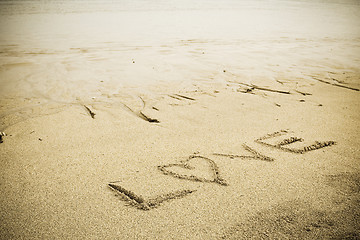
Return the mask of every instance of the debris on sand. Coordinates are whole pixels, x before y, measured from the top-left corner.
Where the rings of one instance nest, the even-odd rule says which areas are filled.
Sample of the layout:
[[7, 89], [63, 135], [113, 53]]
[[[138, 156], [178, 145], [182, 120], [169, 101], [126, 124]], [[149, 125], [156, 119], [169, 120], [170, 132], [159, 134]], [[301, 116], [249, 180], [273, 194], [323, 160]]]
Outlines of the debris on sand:
[[84, 104], [85, 109], [89, 112], [90, 116], [94, 119], [96, 114], [88, 107], [85, 105]]
[[[313, 76], [312, 77], [313, 79], [326, 84], [332, 85], [338, 87], [344, 88], [356, 91], [360, 91], [360, 89], [356, 88], [343, 85], [335, 83], [330, 82], [322, 79], [317, 78]], [[338, 80], [337, 82], [339, 82]]]
[[3, 136], [6, 136], [6, 133], [2, 132], [0, 132], [0, 143], [4, 142], [3, 141]]

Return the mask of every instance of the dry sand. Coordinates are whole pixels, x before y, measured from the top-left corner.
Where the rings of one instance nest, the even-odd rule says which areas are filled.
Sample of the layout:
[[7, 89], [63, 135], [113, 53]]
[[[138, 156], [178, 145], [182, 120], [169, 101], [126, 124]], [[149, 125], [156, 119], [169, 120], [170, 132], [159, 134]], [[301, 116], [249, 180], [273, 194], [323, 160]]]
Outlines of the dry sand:
[[[229, 2], [230, 7], [217, 9], [219, 5], [212, 1], [207, 10], [199, 3], [190, 10], [186, 4], [174, 9], [146, 10], [132, 4], [127, 10], [99, 11], [96, 5], [80, 12], [72, 12], [59, 3], [41, 8], [4, 5], [9, 9], [1, 14], [2, 29], [0, 61], [0, 131], [5, 133], [0, 148], [0, 201], [0, 239], [360, 239], [359, 207], [360, 195], [359, 135], [360, 105], [360, 35], [356, 13], [359, 9], [357, 2], [283, 2]], [[124, 19], [134, 19], [130, 26], [119, 25]], [[115, 29], [115, 25], [122, 30], [125, 38]]]

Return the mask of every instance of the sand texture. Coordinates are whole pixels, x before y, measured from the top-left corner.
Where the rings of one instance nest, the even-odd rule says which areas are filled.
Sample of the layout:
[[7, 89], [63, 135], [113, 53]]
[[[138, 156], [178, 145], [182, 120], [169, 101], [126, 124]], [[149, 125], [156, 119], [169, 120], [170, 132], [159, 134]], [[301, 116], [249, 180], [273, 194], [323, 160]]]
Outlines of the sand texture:
[[108, 6], [93, 0], [85, 9], [76, 1], [69, 3], [60, 1], [40, 7], [32, 1], [15, 4], [2, 3], [0, 49], [0, 137], [0, 239], [360, 239], [360, 148], [359, 144], [360, 96], [360, 57], [359, 4], [355, 1], [321, 1], [315, 2], [295, 1], [225, 1], [224, 5], [214, 1], [201, 0], [193, 6], [189, 3], [143, 5], [143, 0]]

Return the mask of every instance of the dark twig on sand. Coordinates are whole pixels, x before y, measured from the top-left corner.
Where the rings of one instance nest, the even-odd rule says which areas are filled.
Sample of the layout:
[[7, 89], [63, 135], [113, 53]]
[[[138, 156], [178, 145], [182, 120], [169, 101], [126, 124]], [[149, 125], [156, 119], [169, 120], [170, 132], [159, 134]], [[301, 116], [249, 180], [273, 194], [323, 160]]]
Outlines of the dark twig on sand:
[[303, 95], [303, 96], [312, 95], [311, 93], [302, 92], [297, 90], [294, 90], [297, 92]]
[[[142, 119], [151, 123], [160, 123], [160, 121], [156, 119], [151, 118], [145, 115], [142, 111], [143, 110], [138, 111], [135, 111], [128, 106], [126, 104], [122, 103], [127, 109], [138, 117]], [[143, 109], [145, 108], [145, 101], [140, 97], [141, 101], [142, 99], [143, 105]]]
[[184, 100], [179, 97], [174, 96], [172, 95], [168, 95], [168, 96], [177, 100], [183, 101], [181, 100]]
[[196, 99], [182, 95], [178, 94], [173, 94], [179, 97], [184, 98], [190, 100], [195, 101]]
[[355, 88], [339, 84], [335, 83], [333, 83], [317, 78], [312, 76], [313, 79], [323, 83], [335, 86], [344, 88], [356, 91], [360, 91], [360, 89]]
[[85, 105], [83, 105], [88, 112], [89, 112], [90, 116], [94, 119], [96, 114], [92, 111], [91, 110], [90, 108]]
[[248, 84], [244, 83], [236, 82], [238, 84], [243, 85], [256, 89], [260, 90], [273, 92], [277, 93], [286, 94], [290, 94], [290, 92], [288, 91], [284, 91], [272, 89], [267, 88], [258, 86], [252, 84]]
[[195, 101], [196, 99], [186, 96], [178, 94], [169, 95], [168, 93], [168, 96], [177, 100], [182, 101], [184, 99], [188, 100]]
[[285, 83], [281, 81], [279, 81], [281, 80], [277, 80], [275, 81], [283, 85]]
[[147, 116], [142, 112], [140, 111], [138, 116], [146, 121], [147, 121], [151, 123], [159, 123], [159, 120], [151, 118]]

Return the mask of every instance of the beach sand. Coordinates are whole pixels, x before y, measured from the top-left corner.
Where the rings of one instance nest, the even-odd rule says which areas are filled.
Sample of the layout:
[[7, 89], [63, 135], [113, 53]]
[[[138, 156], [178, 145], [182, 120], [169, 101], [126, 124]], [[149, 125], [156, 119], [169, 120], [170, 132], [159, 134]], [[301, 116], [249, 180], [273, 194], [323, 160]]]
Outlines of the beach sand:
[[[182, 5], [177, 9], [145, 10], [133, 4], [128, 11], [99, 11], [96, 7], [73, 13], [64, 6], [52, 5], [43, 8], [23, 8], [12, 10], [17, 6], [7, 5], [8, 10], [1, 15], [2, 25], [0, 79], [0, 131], [4, 132], [0, 146], [0, 219], [0, 239], [360, 239], [359, 186], [360, 182], [359, 147], [360, 94], [360, 35], [356, 12], [360, 6], [355, 2], [340, 4], [335, 1], [312, 3], [304, 1], [299, 3], [275, 1], [269, 5], [244, 1], [240, 7], [230, 0], [228, 8], [219, 9], [213, 1], [205, 11], [200, 2], [191, 9]], [[118, 25], [125, 19], [129, 25]], [[115, 24], [121, 31], [114, 31]]]

